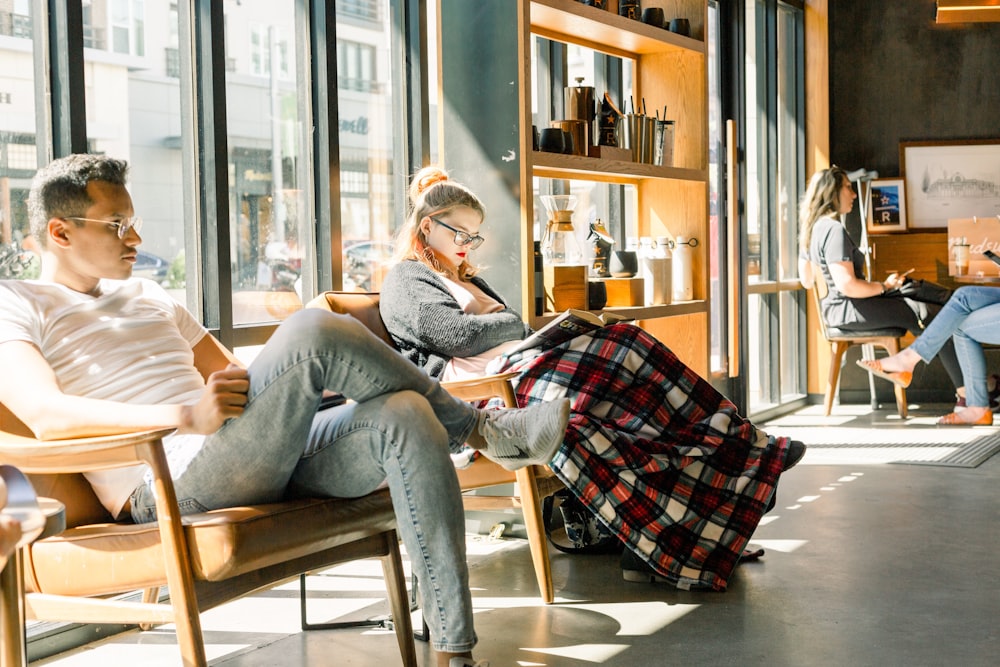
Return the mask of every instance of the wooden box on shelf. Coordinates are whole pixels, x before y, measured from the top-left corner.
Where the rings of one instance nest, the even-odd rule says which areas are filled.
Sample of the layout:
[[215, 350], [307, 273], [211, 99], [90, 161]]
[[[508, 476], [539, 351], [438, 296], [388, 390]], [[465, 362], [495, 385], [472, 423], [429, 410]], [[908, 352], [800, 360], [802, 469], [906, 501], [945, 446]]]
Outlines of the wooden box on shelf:
[[586, 310], [588, 305], [587, 266], [583, 265], [544, 265], [543, 273], [546, 301], [556, 313], [570, 308], [575, 309]]
[[616, 147], [596, 145], [589, 147], [589, 157], [622, 161], [627, 162], [632, 161], [632, 153], [631, 149]]
[[642, 306], [644, 302], [644, 279], [640, 277], [616, 278], [610, 278], [602, 279], [606, 286], [607, 298], [606, 307], [621, 307]]

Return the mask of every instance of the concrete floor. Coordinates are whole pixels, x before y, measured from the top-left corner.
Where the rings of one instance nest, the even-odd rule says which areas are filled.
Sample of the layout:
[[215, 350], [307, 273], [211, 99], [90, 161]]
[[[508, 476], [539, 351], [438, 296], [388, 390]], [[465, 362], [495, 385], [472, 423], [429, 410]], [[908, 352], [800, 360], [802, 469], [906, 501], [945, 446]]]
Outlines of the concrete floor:
[[[475, 653], [494, 667], [596, 665], [620, 666], [705, 665], [849, 666], [942, 665], [1000, 665], [1000, 568], [996, 552], [1000, 544], [1000, 455], [972, 468], [890, 462], [943, 455], [962, 442], [1000, 432], [1000, 428], [936, 429], [932, 419], [948, 406], [911, 407], [913, 413], [905, 425], [887, 410], [872, 414], [865, 406], [842, 406], [828, 419], [815, 407], [766, 425], [767, 430], [828, 443], [811, 447], [804, 460], [781, 480], [777, 508], [764, 519], [752, 542], [767, 549], [762, 561], [740, 565], [726, 593], [684, 593], [661, 585], [624, 583], [615, 556], [570, 556], [551, 551], [557, 603], [547, 607], [538, 601], [527, 545], [520, 539], [492, 541], [484, 536], [469, 536], [471, 576], [480, 644]], [[400, 662], [393, 634], [381, 630], [298, 631], [297, 586], [292, 584], [240, 600], [202, 616], [212, 665], [251, 667], [267, 665], [394, 665]], [[374, 562], [360, 562], [309, 579], [314, 595], [310, 621], [332, 616], [363, 617], [384, 613], [380, 570]], [[47, 665], [173, 665], [179, 662], [173, 635], [167, 628], [142, 633], [133, 631], [39, 663]], [[422, 665], [433, 665], [427, 645], [417, 642]]]

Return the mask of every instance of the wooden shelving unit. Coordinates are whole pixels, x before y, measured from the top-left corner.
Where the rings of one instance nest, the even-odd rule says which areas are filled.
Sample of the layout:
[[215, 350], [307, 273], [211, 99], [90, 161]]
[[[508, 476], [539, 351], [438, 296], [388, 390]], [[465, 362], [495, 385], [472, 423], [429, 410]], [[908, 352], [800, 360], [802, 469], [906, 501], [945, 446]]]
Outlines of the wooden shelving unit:
[[[661, 306], [606, 309], [633, 317], [639, 324], [665, 342], [698, 371], [707, 372], [709, 340], [708, 211], [708, 118], [707, 53], [704, 39], [707, 10], [705, 0], [665, 0], [659, 3], [669, 16], [687, 17], [691, 24], [691, 37], [683, 36], [571, 0], [519, 0], [520, 113], [521, 177], [521, 215], [523, 228], [528, 230], [522, 248], [521, 283], [524, 306], [533, 302], [534, 280], [532, 269], [533, 178], [567, 179], [636, 185], [639, 207], [638, 229], [641, 236], [696, 237], [700, 242], [694, 253], [695, 300]], [[531, 151], [532, 102], [531, 97], [531, 47], [533, 35], [576, 45], [635, 61], [637, 85], [631, 96], [645, 101], [649, 109], [668, 108], [676, 124], [673, 166], [659, 166], [623, 161]], [[529, 318], [534, 327], [542, 326], [554, 313]]]

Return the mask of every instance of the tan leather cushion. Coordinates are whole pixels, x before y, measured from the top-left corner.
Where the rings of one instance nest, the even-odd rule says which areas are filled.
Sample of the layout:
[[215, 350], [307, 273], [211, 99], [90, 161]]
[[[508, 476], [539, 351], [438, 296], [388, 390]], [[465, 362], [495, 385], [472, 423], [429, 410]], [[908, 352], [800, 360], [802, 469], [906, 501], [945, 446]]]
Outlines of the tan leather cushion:
[[[395, 528], [395, 519], [388, 490], [381, 490], [360, 499], [304, 499], [264, 505], [225, 509], [185, 516], [184, 521], [195, 579], [216, 581], [303, 556]], [[69, 529], [60, 535], [37, 542], [28, 551], [25, 566], [27, 587], [31, 591], [56, 594], [88, 595], [118, 591], [123, 592], [166, 584], [157, 524], [124, 524], [102, 523]]]
[[32, 474], [28, 476], [38, 496], [53, 498], [63, 503], [66, 508], [66, 527], [70, 528], [81, 525], [112, 522], [113, 518], [100, 502], [94, 492], [92, 487], [82, 474]]
[[359, 320], [371, 331], [394, 349], [395, 345], [384, 324], [379, 313], [379, 293], [372, 293], [324, 292], [306, 304], [306, 308], [318, 308], [352, 316]]

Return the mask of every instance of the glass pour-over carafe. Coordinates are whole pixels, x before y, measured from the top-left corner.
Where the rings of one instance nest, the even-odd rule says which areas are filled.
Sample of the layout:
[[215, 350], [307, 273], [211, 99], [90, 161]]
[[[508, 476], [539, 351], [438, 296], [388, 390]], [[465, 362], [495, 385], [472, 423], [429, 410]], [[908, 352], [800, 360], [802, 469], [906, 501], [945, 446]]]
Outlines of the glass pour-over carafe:
[[581, 264], [583, 259], [583, 253], [572, 222], [572, 214], [577, 202], [576, 195], [542, 195], [541, 199], [548, 213], [548, 219], [541, 246], [543, 261], [550, 265], [558, 265]]

